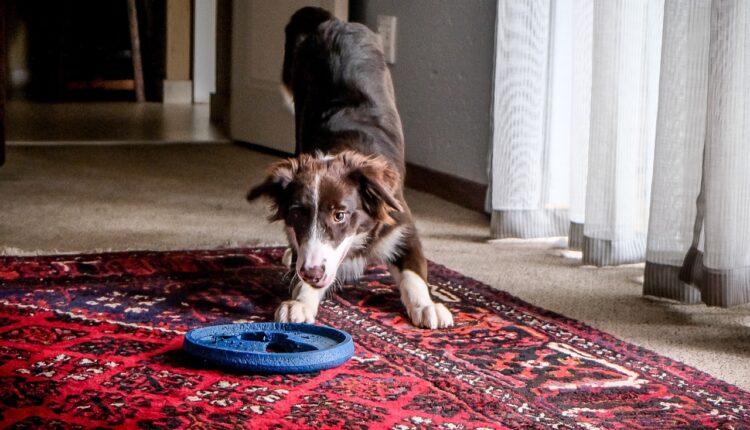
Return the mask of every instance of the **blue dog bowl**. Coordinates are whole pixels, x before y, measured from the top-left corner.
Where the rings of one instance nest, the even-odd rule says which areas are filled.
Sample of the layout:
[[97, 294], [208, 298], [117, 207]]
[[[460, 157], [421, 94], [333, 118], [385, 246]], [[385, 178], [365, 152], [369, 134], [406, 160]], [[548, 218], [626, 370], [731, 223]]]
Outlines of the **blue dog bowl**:
[[339, 366], [348, 360], [354, 354], [354, 345], [351, 337], [348, 333], [326, 326], [297, 323], [247, 323], [211, 326], [192, 330], [185, 335], [183, 349], [192, 356], [202, 361], [217, 366], [250, 373], [269, 373], [280, 374], [313, 372]]

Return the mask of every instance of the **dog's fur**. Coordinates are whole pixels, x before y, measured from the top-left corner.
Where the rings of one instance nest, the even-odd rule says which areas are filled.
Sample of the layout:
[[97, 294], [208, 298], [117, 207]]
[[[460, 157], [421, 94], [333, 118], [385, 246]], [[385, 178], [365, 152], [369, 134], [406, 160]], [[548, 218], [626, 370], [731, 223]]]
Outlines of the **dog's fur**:
[[425, 328], [449, 327], [453, 324], [452, 316], [445, 306], [432, 302], [427, 283], [427, 266], [411, 214], [403, 195], [405, 169], [403, 136], [400, 118], [396, 109], [393, 87], [378, 37], [364, 25], [340, 22], [324, 9], [308, 7], [295, 12], [286, 28], [286, 41], [282, 79], [284, 87], [293, 97], [296, 128], [296, 157], [272, 165], [265, 182], [252, 189], [248, 195], [249, 201], [264, 195], [274, 204], [271, 219], [284, 222], [299, 281], [294, 289], [292, 299], [283, 303], [276, 312], [276, 320], [284, 322], [313, 322], [320, 302], [329, 288], [337, 281], [353, 280], [360, 276], [368, 262], [386, 263], [399, 286], [402, 300], [413, 324]]

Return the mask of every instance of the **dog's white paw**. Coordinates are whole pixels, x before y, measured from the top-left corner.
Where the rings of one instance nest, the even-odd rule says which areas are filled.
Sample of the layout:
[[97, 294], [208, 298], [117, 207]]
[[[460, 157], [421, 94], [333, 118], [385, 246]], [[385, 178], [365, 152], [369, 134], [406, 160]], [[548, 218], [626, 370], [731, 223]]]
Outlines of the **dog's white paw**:
[[407, 306], [407, 312], [413, 324], [418, 327], [433, 329], [441, 328], [445, 328], [453, 326], [453, 318], [449, 310], [442, 303], [430, 303], [430, 304], [418, 307], [414, 306]]
[[305, 323], [314, 323], [317, 311], [317, 307], [307, 303], [297, 300], [289, 300], [282, 303], [277, 309], [275, 315], [275, 320], [278, 322]]

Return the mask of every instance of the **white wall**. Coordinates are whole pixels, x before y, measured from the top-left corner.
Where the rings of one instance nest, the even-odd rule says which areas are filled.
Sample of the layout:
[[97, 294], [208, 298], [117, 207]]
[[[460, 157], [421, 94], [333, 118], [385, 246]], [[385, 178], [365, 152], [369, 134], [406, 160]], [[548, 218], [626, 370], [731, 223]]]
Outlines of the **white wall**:
[[457, 1], [453, 0], [350, 0], [350, 20], [361, 22], [376, 30], [377, 15], [395, 15], [397, 19], [397, 63], [391, 66], [396, 93], [397, 104], [403, 121], [406, 144], [407, 160], [411, 163], [487, 185], [487, 169], [490, 134], [490, 114], [492, 95], [492, 78], [496, 5], [494, 0]]
[[193, 103], [208, 103], [212, 92], [216, 92], [216, 13], [217, 9], [216, 0], [194, 0], [194, 10], [193, 73]]

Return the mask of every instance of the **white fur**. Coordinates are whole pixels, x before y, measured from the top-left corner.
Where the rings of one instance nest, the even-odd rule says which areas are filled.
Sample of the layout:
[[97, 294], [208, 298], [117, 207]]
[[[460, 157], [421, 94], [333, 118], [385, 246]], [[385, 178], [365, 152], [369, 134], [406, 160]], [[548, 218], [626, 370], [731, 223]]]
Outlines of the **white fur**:
[[368, 233], [361, 233], [353, 236], [352, 241], [350, 247], [351, 250], [361, 249], [367, 247], [369, 237]]
[[384, 263], [390, 262], [397, 254], [402, 244], [407, 228], [404, 226], [397, 226], [386, 235], [381, 237], [373, 246], [371, 253], [372, 256]]
[[366, 258], [361, 256], [350, 258], [343, 261], [339, 268], [337, 277], [342, 281], [353, 281], [359, 278], [363, 274], [368, 262]]
[[317, 160], [324, 161], [330, 161], [335, 159], [337, 155], [329, 153], [325, 153], [319, 150], [315, 150], [315, 157]]
[[348, 236], [338, 246], [334, 247], [331, 243], [320, 240], [320, 238], [313, 238], [306, 243], [301, 245], [297, 261], [297, 270], [300, 271], [305, 267], [325, 266], [325, 273], [318, 286], [328, 286], [334, 281], [339, 267], [347, 254], [354, 236]]
[[[349, 257], [345, 256], [337, 272], [337, 278], [342, 281], [355, 281], [362, 275], [368, 263], [367, 258], [363, 256]], [[361, 233], [352, 237], [351, 242], [349, 246], [349, 250], [358, 250], [366, 247], [368, 243], [368, 233]]]
[[314, 323], [317, 314], [320, 301], [324, 298], [327, 288], [316, 288], [311, 286], [304, 282], [300, 281], [297, 285], [292, 296], [292, 300], [282, 302], [275, 312], [275, 321], [280, 322], [307, 323]]
[[325, 266], [325, 272], [322, 278], [315, 286], [320, 287], [328, 287], [336, 278], [339, 266], [346, 256], [356, 236], [351, 236], [345, 237], [340, 244], [334, 247], [331, 243], [325, 240], [318, 226], [318, 217], [320, 212], [319, 202], [320, 175], [315, 175], [312, 186], [312, 194], [313, 214], [311, 224], [309, 229], [310, 233], [309, 239], [304, 243], [298, 245], [298, 255], [296, 269], [299, 274], [306, 268]]
[[398, 283], [401, 294], [401, 299], [413, 324], [419, 327], [434, 329], [449, 327], [453, 325], [453, 318], [449, 310], [442, 303], [434, 303], [431, 298], [429, 293], [429, 289], [425, 281], [416, 273], [410, 270], [399, 272], [397, 268], [391, 267], [391, 274]]
[[[368, 260], [364, 257], [345, 259], [350, 249], [367, 246], [368, 234], [363, 234], [348, 236], [337, 247], [325, 240], [318, 227], [320, 176], [316, 175], [312, 184], [313, 214], [309, 231], [310, 235], [306, 243], [299, 244], [293, 229], [288, 227], [286, 231], [291, 245], [297, 250], [297, 260], [296, 269], [298, 273], [307, 268], [325, 266], [325, 272], [320, 282], [313, 286], [303, 281], [298, 282], [291, 299], [284, 302], [276, 309], [275, 320], [281, 322], [298, 322], [313, 323], [317, 314], [320, 301], [324, 298], [327, 290], [334, 281], [337, 275], [344, 280], [354, 280], [364, 272]], [[409, 317], [415, 326], [433, 329], [449, 327], [453, 325], [453, 316], [443, 304], [433, 302], [430, 296], [428, 285], [418, 274], [410, 270], [400, 273], [398, 268], [391, 266], [391, 274], [399, 286], [402, 301]], [[390, 262], [398, 252], [403, 243], [408, 227], [398, 226], [375, 242], [369, 254], [382, 262]], [[291, 264], [291, 248], [286, 251], [283, 260], [285, 264]], [[319, 154], [318, 158], [325, 159], [326, 154]]]

